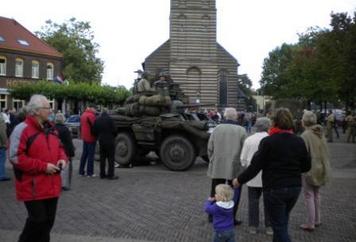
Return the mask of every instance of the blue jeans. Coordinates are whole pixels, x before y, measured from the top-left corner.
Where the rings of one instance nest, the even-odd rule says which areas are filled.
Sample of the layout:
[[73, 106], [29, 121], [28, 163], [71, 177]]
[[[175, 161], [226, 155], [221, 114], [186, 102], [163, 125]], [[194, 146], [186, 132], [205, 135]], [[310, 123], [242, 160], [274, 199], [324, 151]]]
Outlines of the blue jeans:
[[94, 174], [94, 159], [96, 142], [89, 143], [83, 141], [83, 148], [82, 155], [80, 161], [79, 174], [81, 175], [85, 175], [85, 166], [87, 162], [87, 175], [90, 176]]
[[6, 154], [6, 148], [2, 147], [0, 149], [0, 179], [5, 178], [6, 178], [5, 171]]
[[235, 236], [234, 229], [230, 229], [230, 230], [220, 232], [214, 231], [214, 235], [213, 242], [235, 242]]
[[271, 189], [263, 192], [264, 198], [264, 202], [266, 209], [270, 216], [272, 228], [274, 233], [273, 236], [273, 242], [291, 242], [288, 232], [288, 227], [289, 215], [297, 200], [301, 190], [301, 187], [285, 187], [287, 188]]

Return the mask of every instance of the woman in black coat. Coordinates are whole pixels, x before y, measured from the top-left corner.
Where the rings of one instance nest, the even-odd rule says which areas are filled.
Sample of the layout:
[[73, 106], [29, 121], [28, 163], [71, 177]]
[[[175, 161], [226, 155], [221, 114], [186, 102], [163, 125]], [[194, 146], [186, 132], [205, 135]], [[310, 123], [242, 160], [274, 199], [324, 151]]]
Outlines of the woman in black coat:
[[266, 209], [270, 215], [272, 227], [274, 233], [273, 238], [273, 242], [291, 242], [288, 232], [288, 225], [289, 215], [297, 200], [301, 190], [301, 174], [311, 169], [311, 160], [305, 145], [304, 140], [293, 133], [293, 120], [292, 115], [288, 109], [282, 108], [277, 110], [273, 120], [273, 127], [269, 130], [269, 135], [261, 140], [258, 150], [252, 158], [251, 165], [232, 182], [236, 187], [247, 182], [253, 178], [262, 170], [263, 196]]
[[62, 113], [57, 113], [55, 117], [55, 125], [56, 129], [58, 132], [59, 137], [64, 147], [64, 149], [69, 160], [69, 165], [61, 172], [62, 180], [62, 189], [65, 190], [70, 190], [73, 167], [72, 162], [72, 157], [74, 157], [75, 153], [75, 148], [72, 141], [72, 137], [70, 132], [68, 128], [64, 125], [65, 117]]

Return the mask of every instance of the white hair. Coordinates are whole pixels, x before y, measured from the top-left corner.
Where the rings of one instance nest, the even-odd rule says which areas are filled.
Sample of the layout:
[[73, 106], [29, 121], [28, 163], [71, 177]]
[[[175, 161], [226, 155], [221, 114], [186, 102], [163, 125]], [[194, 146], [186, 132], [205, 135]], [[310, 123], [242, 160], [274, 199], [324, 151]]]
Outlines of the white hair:
[[304, 110], [303, 117], [302, 116], [302, 121], [304, 125], [304, 126], [308, 127], [316, 124], [317, 122], [317, 118], [315, 114], [311, 111], [307, 110]]
[[256, 132], [259, 132], [268, 131], [269, 127], [270, 129], [271, 124], [271, 120], [269, 118], [265, 117], [262, 117], [257, 119], [255, 124], [254, 127], [256, 128]]
[[44, 104], [48, 102], [48, 100], [45, 96], [38, 94], [34, 94], [36, 95], [31, 96], [30, 100], [26, 107], [26, 111], [31, 115], [34, 115], [37, 110], [43, 107]]
[[228, 120], [237, 120], [237, 112], [235, 108], [233, 108], [229, 107], [231, 108], [226, 108], [224, 114], [225, 119]]

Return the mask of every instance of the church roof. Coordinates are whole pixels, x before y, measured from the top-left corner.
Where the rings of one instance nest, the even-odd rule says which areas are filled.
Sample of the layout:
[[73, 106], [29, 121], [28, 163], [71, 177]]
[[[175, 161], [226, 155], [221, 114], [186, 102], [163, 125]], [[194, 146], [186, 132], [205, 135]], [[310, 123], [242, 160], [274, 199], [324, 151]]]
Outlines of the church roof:
[[54, 57], [63, 57], [63, 55], [54, 48], [49, 45], [36, 36], [15, 20], [3, 17], [0, 17], [0, 49], [5, 49], [19, 51], [28, 52], [37, 54], [41, 54]]

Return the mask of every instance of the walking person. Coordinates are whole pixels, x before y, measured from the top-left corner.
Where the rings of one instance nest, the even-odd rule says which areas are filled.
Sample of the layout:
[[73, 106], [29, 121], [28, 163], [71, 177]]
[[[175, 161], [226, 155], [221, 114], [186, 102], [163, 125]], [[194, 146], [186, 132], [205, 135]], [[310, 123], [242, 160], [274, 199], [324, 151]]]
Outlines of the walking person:
[[[92, 130], [94, 123], [96, 119], [96, 114], [95, 116], [96, 110], [94, 104], [89, 104], [85, 111], [80, 118], [81, 137], [83, 142], [83, 148], [81, 158], [80, 160], [79, 175], [83, 176], [87, 175], [89, 177], [95, 177], [94, 170], [94, 161], [96, 141], [96, 137], [92, 134]], [[85, 167], [87, 164], [87, 169], [85, 173]]]
[[347, 138], [347, 143], [351, 143], [349, 142], [355, 143], [356, 129], [356, 116], [354, 115], [349, 111], [348, 114], [345, 119], [347, 128], [346, 132]]
[[57, 113], [55, 117], [55, 128], [57, 129], [59, 137], [64, 147], [65, 152], [69, 160], [69, 163], [64, 170], [63, 168], [61, 172], [62, 184], [62, 189], [66, 191], [71, 189], [71, 185], [73, 167], [72, 162], [72, 157], [74, 157], [75, 153], [75, 148], [73, 144], [72, 139], [71, 133], [64, 123], [65, 121], [65, 117], [63, 113]]
[[6, 175], [6, 170], [5, 166], [6, 160], [6, 151], [8, 139], [7, 136], [7, 126], [4, 119], [2, 115], [0, 115], [0, 182], [3, 181], [8, 181], [11, 179], [7, 176]]
[[[241, 154], [241, 165], [245, 168], [249, 166], [251, 162], [253, 156], [258, 149], [261, 140], [268, 136], [268, 131], [271, 125], [271, 122], [269, 118], [264, 117], [257, 119], [254, 127], [256, 128], [256, 133], [248, 137], [245, 141]], [[262, 194], [262, 177], [261, 179], [262, 172], [260, 171], [253, 179], [247, 182], [248, 190], [248, 201], [249, 233], [256, 234], [258, 230], [259, 224], [259, 201]], [[266, 234], [270, 235], [274, 234], [271, 228], [270, 217], [264, 205], [264, 219], [266, 231], [265, 230]]]
[[302, 179], [304, 199], [307, 210], [307, 223], [300, 225], [300, 228], [307, 231], [312, 231], [321, 224], [320, 213], [320, 187], [326, 184], [330, 176], [329, 152], [326, 140], [324, 136], [322, 126], [317, 124], [316, 116], [313, 112], [305, 110], [303, 116], [302, 123], [305, 130], [301, 136], [305, 143], [308, 151], [311, 157], [311, 168], [309, 172], [303, 174]]
[[335, 122], [335, 116], [331, 110], [329, 110], [329, 113], [326, 119], [326, 123], [327, 133], [328, 142], [333, 142], [333, 129], [334, 129], [337, 135], [338, 138], [339, 136]]
[[[226, 108], [224, 116], [225, 120], [215, 128], [210, 137], [208, 143], [208, 147], [209, 165], [207, 175], [212, 179], [210, 196], [214, 198], [215, 188], [218, 184], [227, 184], [232, 185], [232, 180], [237, 173], [239, 172], [241, 167], [240, 162], [240, 155], [243, 144], [247, 135], [245, 129], [241, 126], [237, 124], [237, 111], [233, 108]], [[237, 226], [242, 222], [236, 219], [236, 215], [239, 203], [239, 194], [241, 194], [241, 187], [235, 190], [234, 222]], [[209, 221], [211, 221], [211, 217], [209, 217]]]
[[53, 226], [55, 219], [58, 199], [61, 191], [61, 178], [59, 173], [61, 168], [66, 168], [67, 160], [64, 150], [58, 137], [55, 129], [48, 120], [51, 109], [50, 105], [46, 97], [41, 95], [33, 95], [30, 100], [27, 106], [28, 115], [26, 117], [25, 121], [16, 126], [10, 137], [9, 158], [14, 168], [16, 180], [16, 195], [18, 200], [24, 202], [28, 215], [25, 225], [18, 241], [21, 242], [50, 242], [50, 232]]
[[234, 223], [234, 211], [233, 206], [234, 208], [233, 194], [233, 190], [230, 185], [222, 184], [218, 184], [215, 189], [215, 193], [214, 197], [209, 197], [205, 204], [205, 212], [206, 212], [213, 217], [213, 223], [214, 231], [213, 242], [235, 242]]
[[301, 174], [310, 170], [311, 166], [311, 161], [303, 139], [297, 136], [293, 132], [293, 120], [292, 115], [288, 109], [282, 108], [276, 110], [276, 114], [273, 118], [273, 127], [269, 130], [269, 135], [261, 140], [258, 150], [253, 157], [250, 166], [233, 181], [234, 186], [239, 186], [247, 182], [253, 178], [262, 170], [262, 178], [264, 202], [266, 209], [270, 216], [273, 233], [273, 242], [291, 242], [288, 232], [289, 215], [298, 199], [301, 189]]
[[[106, 178], [112, 180], [118, 179], [118, 176], [115, 176], [114, 171], [114, 165], [115, 139], [116, 131], [113, 120], [108, 114], [106, 109], [104, 109], [99, 118], [97, 118], [94, 124], [93, 129], [93, 133], [98, 137], [100, 150], [100, 178], [102, 179]], [[108, 170], [106, 173], [106, 160], [108, 160]]]

